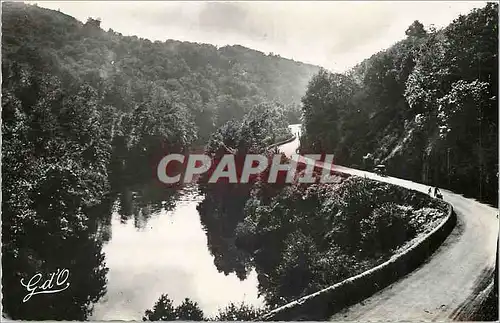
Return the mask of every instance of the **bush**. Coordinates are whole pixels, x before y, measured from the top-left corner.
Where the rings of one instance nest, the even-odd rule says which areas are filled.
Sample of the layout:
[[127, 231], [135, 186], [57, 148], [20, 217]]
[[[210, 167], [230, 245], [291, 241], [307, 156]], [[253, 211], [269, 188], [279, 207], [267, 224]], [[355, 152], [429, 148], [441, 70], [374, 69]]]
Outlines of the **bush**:
[[254, 320], [258, 318], [266, 312], [262, 309], [256, 308], [250, 305], [247, 305], [242, 302], [238, 305], [231, 303], [223, 309], [219, 309], [219, 313], [213, 320], [220, 321], [250, 321]]
[[415, 228], [411, 226], [410, 221], [412, 213], [410, 208], [404, 208], [394, 203], [386, 203], [381, 206], [373, 210], [368, 217], [363, 218], [360, 222], [360, 230], [362, 233], [361, 241], [362, 251], [369, 253], [375, 253], [386, 252], [402, 244], [406, 241], [410, 240], [415, 236], [416, 232]]
[[167, 294], [162, 294], [158, 300], [155, 304], [152, 310], [146, 310], [142, 321], [164, 321], [183, 320], [200, 321], [204, 320], [204, 315], [202, 310], [201, 310], [196, 302], [193, 302], [188, 298], [185, 299], [182, 304], [174, 308], [172, 300], [169, 299]]

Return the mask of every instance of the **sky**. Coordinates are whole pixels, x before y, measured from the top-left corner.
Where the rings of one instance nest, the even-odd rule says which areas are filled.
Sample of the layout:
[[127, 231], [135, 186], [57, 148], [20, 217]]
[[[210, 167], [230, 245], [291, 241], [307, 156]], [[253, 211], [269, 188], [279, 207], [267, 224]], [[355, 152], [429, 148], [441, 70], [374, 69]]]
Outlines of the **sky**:
[[101, 18], [101, 26], [105, 31], [110, 28], [125, 35], [134, 35], [152, 40], [164, 41], [168, 39], [205, 43], [221, 46], [237, 44], [267, 53], [272, 52], [288, 58], [321, 66], [333, 71], [340, 72], [344, 71], [379, 51], [389, 47], [395, 42], [404, 38], [407, 27], [415, 20], [422, 22], [426, 27], [433, 25], [437, 28], [444, 27], [461, 14], [466, 14], [474, 8], [483, 7], [486, 2], [478, 1], [449, 1], [445, 2], [431, 1], [375, 1], [371, 2], [357, 1], [306, 1], [302, 2], [268, 1], [228, 2], [169, 1], [165, 2], [155, 1], [77, 1], [71, 2], [35, 1], [39, 6], [63, 12], [85, 22], [88, 17]]

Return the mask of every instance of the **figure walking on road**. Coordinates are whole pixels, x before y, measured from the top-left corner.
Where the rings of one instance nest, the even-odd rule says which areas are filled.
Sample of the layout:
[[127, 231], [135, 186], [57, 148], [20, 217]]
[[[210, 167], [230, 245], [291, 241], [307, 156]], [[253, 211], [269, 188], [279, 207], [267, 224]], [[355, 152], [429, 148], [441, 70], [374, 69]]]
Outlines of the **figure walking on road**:
[[443, 197], [440, 191], [437, 187], [435, 187], [434, 192], [434, 197], [436, 198], [443, 199]]

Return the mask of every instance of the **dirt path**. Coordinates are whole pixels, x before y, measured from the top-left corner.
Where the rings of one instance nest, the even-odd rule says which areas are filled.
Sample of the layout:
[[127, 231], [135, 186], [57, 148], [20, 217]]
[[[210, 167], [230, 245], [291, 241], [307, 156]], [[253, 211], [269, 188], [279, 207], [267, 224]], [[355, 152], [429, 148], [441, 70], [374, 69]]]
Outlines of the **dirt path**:
[[[455, 318], [458, 313], [464, 314], [467, 310], [468, 306], [481, 292], [483, 286], [487, 286], [491, 281], [495, 266], [495, 258], [498, 229], [497, 209], [441, 188], [445, 201], [451, 203], [457, 215], [457, 224], [455, 228], [439, 249], [430, 258], [427, 262], [408, 275], [362, 302], [348, 308], [332, 316], [330, 320], [361, 320], [366, 321], [417, 320], [422, 321], [449, 320]], [[371, 173], [339, 166], [334, 166], [334, 170], [352, 175], [365, 176], [372, 179], [397, 185], [427, 193], [429, 187], [418, 183], [391, 177], [384, 177]], [[284, 148], [287, 155], [295, 150], [291, 144], [299, 141], [294, 141]]]

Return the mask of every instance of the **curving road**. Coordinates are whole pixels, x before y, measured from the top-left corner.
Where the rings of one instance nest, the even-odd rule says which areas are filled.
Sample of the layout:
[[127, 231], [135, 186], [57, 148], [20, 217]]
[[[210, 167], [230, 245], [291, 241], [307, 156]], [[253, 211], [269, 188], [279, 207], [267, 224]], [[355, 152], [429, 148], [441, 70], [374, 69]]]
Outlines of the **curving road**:
[[[482, 291], [491, 283], [495, 269], [495, 260], [498, 232], [497, 209], [441, 188], [445, 200], [452, 205], [457, 215], [457, 225], [446, 240], [424, 264], [398, 281], [363, 301], [332, 316], [330, 320], [396, 321], [409, 320], [429, 321], [440, 320], [451, 320], [466, 317], [476, 299], [482, 295]], [[372, 173], [340, 166], [334, 165], [333, 170], [343, 173], [370, 178], [427, 193], [429, 186], [397, 178], [380, 176]], [[294, 153], [300, 142], [296, 140], [280, 148], [288, 156]], [[295, 134], [301, 125], [292, 125]]]

